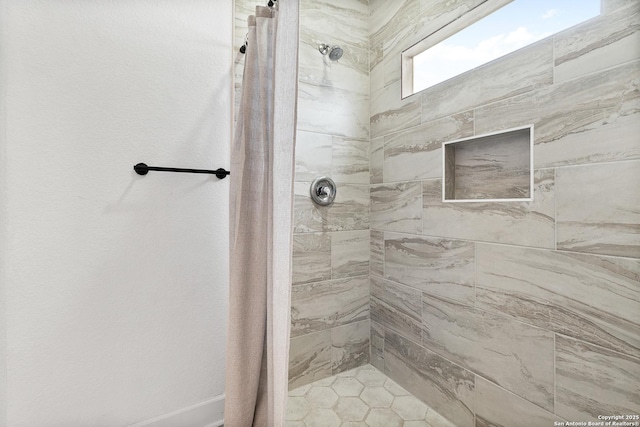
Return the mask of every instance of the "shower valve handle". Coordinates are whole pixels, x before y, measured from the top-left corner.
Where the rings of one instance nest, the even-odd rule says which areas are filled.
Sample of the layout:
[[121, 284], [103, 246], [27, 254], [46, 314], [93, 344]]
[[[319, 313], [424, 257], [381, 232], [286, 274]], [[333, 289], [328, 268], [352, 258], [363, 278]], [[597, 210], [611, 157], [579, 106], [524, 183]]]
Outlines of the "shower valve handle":
[[317, 191], [318, 196], [327, 196], [331, 193], [331, 189], [327, 186], [320, 186]]
[[310, 189], [310, 193], [312, 201], [317, 204], [321, 206], [327, 206], [333, 203], [334, 199], [335, 199], [337, 190], [334, 181], [327, 177], [317, 177], [313, 182]]

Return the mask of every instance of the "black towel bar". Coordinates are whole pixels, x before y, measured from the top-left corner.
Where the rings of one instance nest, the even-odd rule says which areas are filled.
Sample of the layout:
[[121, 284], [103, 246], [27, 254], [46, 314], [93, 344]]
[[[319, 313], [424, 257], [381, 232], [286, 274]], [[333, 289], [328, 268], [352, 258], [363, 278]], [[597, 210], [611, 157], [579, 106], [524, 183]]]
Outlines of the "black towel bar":
[[181, 168], [161, 167], [149, 166], [144, 163], [138, 163], [132, 168], [140, 175], [146, 175], [150, 171], [158, 171], [175, 172], [190, 173], [213, 174], [219, 179], [224, 179], [231, 172], [221, 168], [215, 170], [195, 169]]

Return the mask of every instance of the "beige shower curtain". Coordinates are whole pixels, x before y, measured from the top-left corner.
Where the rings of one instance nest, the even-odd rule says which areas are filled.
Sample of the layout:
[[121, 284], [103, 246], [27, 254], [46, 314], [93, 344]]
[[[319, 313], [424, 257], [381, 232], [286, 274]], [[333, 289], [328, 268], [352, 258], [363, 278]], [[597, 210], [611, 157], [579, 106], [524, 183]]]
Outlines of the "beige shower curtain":
[[225, 404], [225, 427], [280, 427], [285, 425], [288, 373], [292, 236], [293, 186], [297, 83], [298, 32], [298, 0], [281, 0], [277, 10], [261, 6], [256, 7], [256, 15], [250, 17], [241, 100], [231, 158], [230, 219], [230, 294]]

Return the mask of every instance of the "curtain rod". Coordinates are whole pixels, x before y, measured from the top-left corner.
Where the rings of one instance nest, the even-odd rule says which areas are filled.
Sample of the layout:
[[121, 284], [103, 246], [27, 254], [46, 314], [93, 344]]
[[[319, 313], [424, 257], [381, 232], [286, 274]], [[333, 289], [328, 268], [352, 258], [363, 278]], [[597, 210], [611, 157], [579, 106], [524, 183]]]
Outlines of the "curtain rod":
[[[245, 54], [248, 42], [246, 37], [243, 45], [239, 48], [239, 52], [242, 54]], [[278, 0], [269, 0], [267, 4], [268, 7], [273, 8], [276, 6]]]

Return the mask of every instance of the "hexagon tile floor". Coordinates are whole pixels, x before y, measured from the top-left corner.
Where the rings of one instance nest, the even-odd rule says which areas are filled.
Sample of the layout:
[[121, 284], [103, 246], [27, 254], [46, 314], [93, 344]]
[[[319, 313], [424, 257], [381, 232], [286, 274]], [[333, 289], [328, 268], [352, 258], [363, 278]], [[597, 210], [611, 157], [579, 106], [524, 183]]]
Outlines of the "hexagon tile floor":
[[289, 391], [286, 427], [456, 427], [371, 365], [366, 365]]

